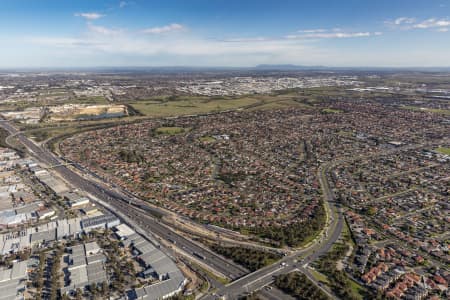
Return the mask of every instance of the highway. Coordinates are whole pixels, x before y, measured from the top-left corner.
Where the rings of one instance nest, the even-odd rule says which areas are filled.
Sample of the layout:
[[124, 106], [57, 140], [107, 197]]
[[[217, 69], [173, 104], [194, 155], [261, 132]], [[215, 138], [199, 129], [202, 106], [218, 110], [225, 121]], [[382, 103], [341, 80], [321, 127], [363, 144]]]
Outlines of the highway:
[[184, 252], [200, 261], [216, 271], [233, 280], [241, 277], [250, 272], [241, 266], [237, 265], [221, 256], [190, 240], [174, 232], [154, 218], [150, 217], [148, 213], [142, 209], [151, 209], [131, 197], [100, 183], [90, 180], [68, 168], [58, 157], [49, 151], [42, 148], [29, 139], [5, 120], [0, 119], [0, 126], [13, 135], [27, 148], [31, 155], [41, 162], [49, 166], [54, 166], [53, 170], [57, 172], [60, 176], [76, 188], [87, 193], [104, 202], [128, 217], [138, 223], [140, 228], [165, 240], [170, 241]]

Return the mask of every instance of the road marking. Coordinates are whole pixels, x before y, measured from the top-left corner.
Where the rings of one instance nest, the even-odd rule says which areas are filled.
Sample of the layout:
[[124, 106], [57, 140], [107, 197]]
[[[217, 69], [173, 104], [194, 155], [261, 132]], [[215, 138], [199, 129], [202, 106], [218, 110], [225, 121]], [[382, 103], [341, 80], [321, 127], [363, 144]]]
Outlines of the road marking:
[[280, 267], [271, 272], [264, 275], [244, 285], [244, 287], [246, 287], [253, 284], [254, 283], [260, 280], [261, 280], [266, 277], [272, 275], [272, 274], [277, 272], [281, 270], [282, 269], [284, 269], [283, 265], [282, 267]]

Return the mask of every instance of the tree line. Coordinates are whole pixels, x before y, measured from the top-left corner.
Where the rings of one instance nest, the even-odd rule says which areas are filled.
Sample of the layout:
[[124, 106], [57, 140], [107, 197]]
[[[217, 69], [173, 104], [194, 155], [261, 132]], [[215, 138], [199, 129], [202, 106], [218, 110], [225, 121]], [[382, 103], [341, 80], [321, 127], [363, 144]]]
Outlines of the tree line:
[[216, 244], [211, 246], [212, 250], [219, 254], [231, 259], [236, 263], [241, 265], [245, 267], [251, 271], [254, 271], [272, 263], [281, 258], [281, 255], [270, 252], [247, 248], [239, 247], [227, 247]]
[[299, 300], [308, 300], [312, 299], [317, 300], [328, 300], [329, 298], [322, 290], [313, 283], [303, 274], [299, 272], [291, 272], [293, 273], [284, 274], [277, 276], [274, 283], [276, 287], [280, 289]]
[[262, 238], [274, 241], [281, 247], [285, 246], [296, 247], [300, 246], [306, 242], [319, 232], [325, 225], [326, 219], [326, 213], [322, 201], [319, 204], [315, 209], [314, 214], [305, 222], [301, 222], [287, 226], [277, 226], [253, 228], [249, 230], [254, 234]]

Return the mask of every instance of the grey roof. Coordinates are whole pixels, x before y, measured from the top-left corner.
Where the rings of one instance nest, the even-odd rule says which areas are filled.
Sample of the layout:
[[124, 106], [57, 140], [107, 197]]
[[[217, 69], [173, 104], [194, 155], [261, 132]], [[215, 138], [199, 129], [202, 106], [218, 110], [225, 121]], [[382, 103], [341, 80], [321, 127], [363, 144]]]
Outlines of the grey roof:
[[134, 291], [136, 298], [140, 298], [146, 296], [146, 292], [143, 287], [139, 288], [136, 288]]
[[104, 272], [104, 267], [102, 263], [100, 262], [94, 262], [96, 263], [92, 263], [87, 266], [87, 270], [89, 275], [93, 275], [94, 274]]
[[87, 269], [84, 265], [83, 267], [77, 268], [70, 271], [70, 275], [71, 285], [78, 287], [83, 286], [88, 283], [88, 280]]
[[98, 242], [92, 241], [94, 242], [87, 243], [84, 245], [86, 253], [94, 252], [98, 252], [100, 250], [100, 246], [96, 243]]
[[103, 263], [99, 262], [88, 265], [87, 268], [88, 272], [89, 284], [94, 283], [98, 283], [102, 282], [107, 281], [105, 267], [104, 269]]
[[140, 243], [136, 245], [135, 243], [134, 247], [142, 254], [143, 254], [147, 253], [156, 249], [153, 245], [146, 241], [145, 241], [141, 243]]
[[18, 207], [15, 209], [16, 213], [17, 214], [26, 213], [30, 213], [35, 211], [39, 209], [39, 204], [37, 203], [30, 203], [32, 204], [23, 205], [25, 206]]
[[154, 262], [150, 264], [155, 270], [156, 271], [158, 275], [162, 276], [166, 274], [173, 273], [178, 271], [178, 269], [174, 262], [169, 258], [166, 255], [164, 258]]
[[1, 300], [6, 299], [16, 299], [17, 291], [26, 288], [22, 280], [27, 278], [27, 269], [28, 261], [14, 262], [12, 269], [4, 269], [0, 270], [0, 276], [1, 280], [0, 285], [0, 291], [1, 289], [0, 298]]
[[52, 241], [56, 239], [56, 231], [55, 229], [51, 229], [53, 230], [39, 232], [33, 233], [30, 238], [31, 242], [51, 241]]
[[88, 265], [92, 264], [97, 262], [106, 261], [106, 256], [104, 254], [100, 253], [92, 255], [91, 255], [86, 258]]
[[122, 240], [121, 242], [124, 247], [129, 247], [132, 243], [133, 242], [129, 239], [125, 239], [127, 240]]
[[38, 176], [39, 180], [49, 187], [51, 189], [56, 193], [58, 194], [63, 193], [68, 191], [68, 189], [66, 185], [60, 180], [53, 176], [49, 174], [46, 174], [42, 176]]
[[56, 230], [57, 238], [60, 239], [66, 236], [70, 235], [70, 228], [68, 223], [64, 222], [60, 223], [62, 224], [58, 224], [57, 231]]
[[99, 253], [91, 255], [87, 255], [86, 250], [91, 249], [100, 249], [96, 242], [90, 242], [92, 243], [81, 244], [71, 247], [72, 254], [69, 255], [69, 261], [71, 261], [71, 265], [69, 265], [71, 284], [60, 289], [63, 294], [79, 287], [83, 287], [90, 284], [108, 281], [107, 274], [103, 263], [106, 259], [106, 257], [103, 253]]
[[104, 227], [106, 226], [111, 227], [120, 224], [120, 220], [118, 218], [111, 214], [104, 214], [106, 215], [96, 216], [82, 220], [81, 223], [83, 229], [96, 228]]
[[178, 292], [181, 291], [182, 287], [184, 283], [184, 278], [181, 274], [181, 277], [174, 277], [164, 281], [137, 289], [134, 289], [129, 298], [134, 299], [156, 300], [165, 298]]
[[73, 235], [81, 232], [81, 224], [80, 219], [76, 218], [78, 219], [72, 219], [68, 220], [70, 232], [70, 235]]
[[84, 245], [80, 244], [81, 245], [76, 245], [71, 247], [71, 252], [73, 256], [78, 256], [85, 255]]
[[131, 234], [126, 241], [122, 241], [122, 243], [127, 244], [131, 241], [134, 248], [140, 252], [139, 258], [145, 263], [147, 267], [151, 267], [157, 273], [160, 280], [165, 279], [161, 282], [132, 290], [128, 295], [128, 299], [144, 299], [153, 300], [162, 299], [172, 295], [180, 291], [184, 285], [185, 279], [183, 275], [174, 262], [163, 252], [138, 234]]
[[84, 255], [80, 256], [69, 256], [71, 262], [68, 268], [70, 270], [82, 267], [86, 265], [86, 259]]
[[128, 240], [133, 241], [134, 241], [139, 238], [143, 239], [142, 238], [139, 234], [135, 233], [131, 234], [133, 235], [128, 236]]
[[72, 192], [65, 192], [67, 193], [62, 193], [61, 196], [69, 200], [70, 201], [74, 201], [78, 200], [83, 197], [82, 196], [76, 193]]
[[0, 271], [0, 282], [2, 282], [9, 281], [11, 277], [11, 271], [13, 270], [9, 269], [3, 269], [1, 270]]
[[89, 284], [102, 282], [107, 281], [107, 278], [105, 269], [103, 263], [99, 262], [95, 263], [94, 263], [87, 266], [87, 269]]
[[[156, 272], [160, 276], [164, 276], [165, 274], [172, 273], [178, 271], [178, 269], [174, 262], [165, 254], [160, 250], [153, 247], [153, 250], [144, 253], [139, 256], [141, 260], [145, 263], [146, 266], [151, 266]], [[142, 248], [146, 248], [145, 246]]]
[[0, 297], [1, 300], [12, 299], [10, 300], [15, 300], [16, 298], [18, 287], [18, 282], [16, 281], [11, 281], [6, 285], [2, 285], [0, 286], [1, 290]]
[[138, 245], [143, 243], [147, 243], [148, 241], [143, 238], [142, 236], [139, 236], [133, 239], [133, 243], [134, 245]]
[[150, 265], [150, 262], [154, 262], [159, 260], [166, 256], [165, 255], [165, 254], [157, 249], [155, 249], [151, 251], [140, 255], [140, 258], [145, 261], [148, 261]]
[[72, 219], [65, 219], [47, 223], [34, 227], [30, 227], [19, 232], [0, 234], [0, 253], [3, 254], [14, 253], [22, 250], [32, 244], [47, 241], [52, 241], [56, 239], [60, 239], [65, 236], [69, 236], [81, 232], [80, 218], [76, 218]]
[[12, 269], [11, 275], [11, 279], [19, 279], [26, 278], [27, 276], [27, 270], [28, 260], [24, 260], [26, 261], [22, 261], [14, 263]]

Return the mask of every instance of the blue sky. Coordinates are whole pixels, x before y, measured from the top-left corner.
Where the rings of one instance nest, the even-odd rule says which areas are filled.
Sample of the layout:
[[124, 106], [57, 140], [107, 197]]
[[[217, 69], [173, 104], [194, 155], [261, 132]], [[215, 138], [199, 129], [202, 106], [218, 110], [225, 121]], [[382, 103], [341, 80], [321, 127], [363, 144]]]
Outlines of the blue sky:
[[29, 67], [84, 67], [107, 66], [253, 66], [259, 64], [286, 64], [344, 66], [390, 66], [397, 67], [420, 66], [450, 66], [450, 0], [284, 0], [129, 0], [66, 1], [62, 0], [0, 0], [0, 68]]

